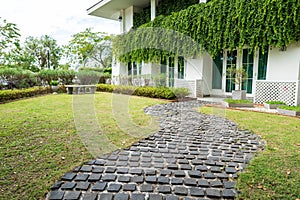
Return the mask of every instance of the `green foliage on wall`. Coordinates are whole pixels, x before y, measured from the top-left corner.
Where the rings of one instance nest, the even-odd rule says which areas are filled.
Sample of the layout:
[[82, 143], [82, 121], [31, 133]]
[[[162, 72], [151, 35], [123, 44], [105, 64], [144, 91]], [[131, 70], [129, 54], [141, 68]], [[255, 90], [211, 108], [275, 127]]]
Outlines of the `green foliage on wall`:
[[[199, 3], [199, 0], [163, 0], [159, 2], [159, 6], [157, 8], [157, 15], [162, 15], [166, 16], [171, 14], [173, 12], [177, 12], [183, 9], [185, 9], [192, 5]], [[145, 8], [144, 7], [143, 11], [134, 15], [134, 27], [138, 27], [141, 25], [146, 23], [150, 21], [151, 17], [151, 10], [150, 6]]]
[[282, 48], [287, 46], [293, 42], [300, 40], [300, 0], [225, 0], [219, 1], [213, 0], [208, 3], [193, 5], [184, 10], [178, 12], [174, 12], [168, 16], [159, 16], [154, 20], [143, 25], [138, 28], [116, 38], [113, 45], [115, 55], [121, 62], [138, 61], [153, 61], [167, 56], [182, 55], [190, 58], [204, 50], [214, 56], [224, 49], [233, 49], [240, 47], [248, 46], [253, 50], [257, 48], [264, 49], [269, 46]]

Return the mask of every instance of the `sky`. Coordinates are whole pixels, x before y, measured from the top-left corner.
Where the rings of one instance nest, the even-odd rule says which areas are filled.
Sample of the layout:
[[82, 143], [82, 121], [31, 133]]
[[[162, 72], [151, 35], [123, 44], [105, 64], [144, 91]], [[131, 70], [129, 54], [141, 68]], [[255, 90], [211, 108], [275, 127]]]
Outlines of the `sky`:
[[90, 28], [94, 31], [106, 32], [112, 34], [118, 34], [120, 29], [119, 22], [88, 15], [86, 10], [100, 0], [0, 0], [0, 14], [1, 20], [5, 19], [11, 23], [15, 23], [20, 30], [21, 38], [22, 43], [28, 35], [29, 36], [39, 37], [47, 34], [57, 40], [59, 45], [67, 44], [73, 34], [75, 34], [85, 30], [86, 28]]

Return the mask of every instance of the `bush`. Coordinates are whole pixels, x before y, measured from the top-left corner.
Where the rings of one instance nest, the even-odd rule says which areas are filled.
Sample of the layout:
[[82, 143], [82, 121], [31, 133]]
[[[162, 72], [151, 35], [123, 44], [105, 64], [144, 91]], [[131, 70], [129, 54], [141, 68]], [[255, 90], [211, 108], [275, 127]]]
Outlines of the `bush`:
[[58, 88], [57, 93], [67, 93], [67, 90], [65, 86], [63, 85], [59, 85]]
[[300, 112], [300, 106], [279, 106], [280, 109], [282, 109], [294, 111]]
[[281, 101], [269, 101], [265, 102], [265, 103], [273, 105], [282, 105], [280, 104], [285, 105], [285, 103]]
[[72, 84], [72, 82], [76, 75], [76, 72], [73, 70], [58, 70], [57, 72], [58, 74], [58, 78], [59, 76], [60, 81], [63, 85]]
[[100, 72], [85, 70], [81, 70], [77, 72], [77, 77], [82, 85], [93, 85], [99, 83], [100, 77], [101, 77], [101, 73]]
[[97, 84], [96, 87], [96, 91], [103, 92], [113, 92], [115, 88], [115, 85], [103, 84]]
[[184, 88], [179, 88], [173, 89], [165, 87], [153, 87], [147, 86], [141, 87], [129, 86], [113, 85], [101, 84], [97, 84], [96, 86], [96, 90], [100, 92], [111, 92], [123, 94], [141, 96], [153, 98], [167, 99], [171, 100], [179, 98], [181, 98], [188, 95], [189, 93], [188, 89]]
[[[111, 73], [112, 69], [110, 68], [100, 68], [86, 67], [83, 67], [79, 68], [78, 74], [81, 78], [80, 77], [80, 82], [82, 78], [83, 79], [85, 80], [82, 82], [87, 82], [88, 78], [87, 76], [91, 76], [91, 74], [97, 74], [97, 76], [93, 82], [92, 84], [105, 83], [106, 83], [106, 80], [111, 78]], [[98, 82], [95, 83], [95, 81], [96, 81]], [[83, 84], [85, 83], [80, 83]]]
[[238, 100], [228, 99], [223, 100], [228, 103], [235, 104], [241, 104], [239, 103], [244, 104], [252, 104], [253, 102], [249, 100]]
[[172, 88], [172, 91], [178, 99], [184, 98], [185, 97], [189, 95], [190, 93], [190, 91], [186, 88]]
[[53, 70], [48, 69], [44, 70], [41, 70], [38, 74], [38, 78], [39, 76], [40, 80], [49, 85], [51, 85], [51, 81], [54, 80], [58, 80], [59, 76], [58, 70]]
[[14, 100], [23, 98], [28, 97], [32, 97], [37, 95], [46, 94], [51, 92], [50, 88], [46, 87], [34, 87], [36, 88], [32, 88], [17, 90], [0, 90], [0, 103], [5, 103], [3, 102]]
[[11, 89], [18, 88], [16, 89], [27, 88], [32, 87], [37, 85], [37, 80], [36, 75], [31, 72], [30, 71], [16, 68], [12, 68], [5, 67], [1, 68], [0, 69], [0, 83], [2, 86], [3, 87], [10, 89]]
[[104, 71], [104, 68], [90, 67], [81, 67], [77, 70], [80, 71], [95, 71], [101, 73], [105, 72]]

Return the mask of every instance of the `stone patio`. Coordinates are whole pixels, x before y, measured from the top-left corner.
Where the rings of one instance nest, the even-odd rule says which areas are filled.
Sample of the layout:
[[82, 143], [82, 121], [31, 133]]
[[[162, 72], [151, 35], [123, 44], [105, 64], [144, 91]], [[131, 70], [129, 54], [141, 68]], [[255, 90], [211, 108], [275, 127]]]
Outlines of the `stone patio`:
[[190, 101], [153, 106], [145, 109], [146, 113], [160, 117], [160, 131], [127, 148], [113, 152], [86, 163], [63, 175], [61, 179], [53, 185], [46, 199], [76, 199], [93, 200], [97, 199], [106, 200], [140, 200], [147, 199], [151, 200], [206, 199], [232, 199], [236, 196], [235, 183], [239, 173], [244, 170], [246, 166], [259, 150], [263, 149], [264, 144], [260, 137], [248, 131], [237, 130], [237, 125], [223, 118], [201, 114], [196, 109], [206, 102]]

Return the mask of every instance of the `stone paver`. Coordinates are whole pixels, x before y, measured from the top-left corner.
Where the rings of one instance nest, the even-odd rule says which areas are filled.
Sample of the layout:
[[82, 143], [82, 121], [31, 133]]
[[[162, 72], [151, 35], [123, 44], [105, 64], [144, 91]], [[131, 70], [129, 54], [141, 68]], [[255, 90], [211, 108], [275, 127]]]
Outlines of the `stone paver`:
[[53, 185], [46, 199], [111, 199], [126, 200], [131, 199], [136, 200], [151, 199], [155, 200], [204, 199], [233, 199], [237, 193], [235, 189], [235, 181], [257, 151], [263, 148], [264, 144], [260, 137], [248, 131], [238, 130], [236, 124], [220, 117], [208, 116], [197, 112], [196, 108], [206, 102], [190, 101], [149, 107], [144, 110], [148, 114], [160, 117], [160, 131], [132, 145], [131, 147], [116, 151], [88, 162], [63, 175], [61, 179]]

